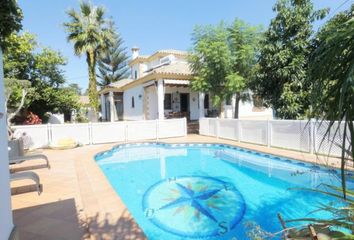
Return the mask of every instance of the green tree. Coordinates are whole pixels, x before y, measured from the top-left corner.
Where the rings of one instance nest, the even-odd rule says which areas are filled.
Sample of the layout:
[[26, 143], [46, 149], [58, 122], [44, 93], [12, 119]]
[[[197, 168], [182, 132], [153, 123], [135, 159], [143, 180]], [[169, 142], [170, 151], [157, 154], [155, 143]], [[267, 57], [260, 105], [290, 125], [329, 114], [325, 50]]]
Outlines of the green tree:
[[30, 93], [33, 92], [33, 88], [31, 88], [31, 84], [29, 81], [25, 80], [21, 80], [5, 78], [4, 84], [5, 86], [5, 107], [7, 115], [7, 124], [9, 136], [8, 136], [10, 141], [12, 138], [12, 131], [10, 127], [14, 118], [22, 109], [22, 108], [26, 107], [31, 103], [30, 99], [25, 97]]
[[[354, 9], [354, 4], [350, 10], [338, 14], [327, 23], [316, 36], [314, 43], [315, 49], [310, 58], [309, 73], [309, 83], [312, 89], [310, 97], [312, 108], [312, 116], [320, 119], [329, 121], [327, 128], [327, 134], [333, 133], [342, 136], [342, 181], [343, 192], [345, 197], [346, 185], [345, 165], [348, 160], [353, 162], [354, 156], [354, 128], [353, 124], [354, 118], [354, 17], [353, 13]], [[345, 127], [341, 130], [338, 123], [337, 127], [335, 122], [344, 123]], [[352, 158], [346, 159], [347, 154]]]
[[6, 49], [4, 51], [4, 74], [6, 78], [26, 80], [31, 80], [31, 70], [33, 67], [34, 56], [33, 52], [38, 46], [35, 39], [34, 35], [27, 32], [21, 34], [13, 33], [3, 40], [5, 45], [6, 45]]
[[295, 119], [303, 117], [307, 112], [309, 104], [309, 87], [306, 83], [306, 75], [308, 67], [308, 61], [311, 50], [311, 36], [313, 33], [313, 22], [324, 17], [329, 10], [326, 9], [315, 11], [311, 0], [278, 0], [273, 9], [277, 14], [272, 21], [261, 42], [260, 54], [257, 77], [252, 83], [253, 90], [263, 98], [266, 105], [274, 107], [277, 117], [288, 119]]
[[86, 54], [86, 60], [88, 65], [89, 79], [89, 97], [91, 106], [96, 110], [98, 110], [98, 98], [96, 82], [96, 64], [99, 53], [100, 54], [106, 49], [113, 40], [113, 34], [111, 30], [109, 20], [104, 18], [105, 10], [101, 7], [93, 6], [89, 3], [85, 2], [80, 2], [80, 12], [77, 12], [73, 9], [69, 10], [67, 13], [71, 21], [64, 23], [65, 28], [68, 33], [68, 40], [74, 44], [75, 55], [79, 55]]
[[347, 188], [346, 182], [348, 177], [353, 178], [345, 174], [347, 163], [353, 162], [354, 156], [353, 150], [354, 144], [354, 133], [353, 129], [354, 111], [354, 8], [353, 4], [350, 9], [336, 15], [325, 24], [316, 35], [313, 42], [313, 51], [309, 60], [308, 83], [311, 87], [310, 95], [311, 111], [311, 116], [319, 119], [320, 123], [324, 120], [329, 121], [324, 139], [327, 139], [332, 133], [334, 137], [342, 136], [341, 177], [341, 187], [324, 184], [318, 189], [299, 189], [319, 193], [336, 198], [331, 204], [321, 204], [319, 210], [329, 213], [331, 217], [327, 219], [307, 218], [290, 220], [293, 221], [307, 221], [314, 222], [323, 226], [330, 226], [332, 230], [344, 231], [342, 232], [332, 232], [331, 237], [337, 239], [354, 239], [354, 227], [353, 223], [354, 219], [354, 188]]
[[69, 115], [73, 109], [77, 109], [79, 98], [75, 90], [69, 87], [64, 87], [65, 80], [64, 71], [60, 68], [66, 65], [66, 59], [62, 56], [60, 52], [57, 52], [48, 48], [44, 48], [43, 50], [37, 53], [34, 53], [33, 60], [34, 58], [33, 65], [31, 69], [31, 77], [32, 86], [35, 90], [30, 95], [32, 102], [28, 107], [28, 109], [43, 118], [45, 118], [47, 112], [58, 113]]
[[[23, 18], [22, 11], [18, 6], [16, 0], [5, 0], [0, 2], [0, 67], [1, 65], [0, 74], [0, 101], [5, 100], [5, 106], [4, 105], [0, 107], [0, 120], [3, 116], [3, 109], [7, 114], [7, 122], [8, 132], [11, 136], [12, 132], [9, 128], [9, 123], [11, 120], [11, 114], [8, 113], [7, 103], [9, 100], [9, 92], [11, 91], [8, 86], [8, 82], [9, 81], [5, 82], [3, 72], [3, 50], [6, 50], [7, 46], [5, 39], [14, 32], [21, 30], [22, 26], [21, 22]], [[24, 103], [26, 92], [22, 91], [23, 96], [19, 105], [18, 108], [21, 108]], [[2, 86], [5, 85], [5, 91]], [[12, 89], [17, 89], [17, 86]], [[3, 95], [3, 91], [4, 92], [6, 96]], [[17, 85], [16, 83], [12, 85]]]
[[228, 36], [231, 53], [232, 61], [232, 74], [228, 78], [231, 80], [227, 83], [230, 91], [236, 94], [235, 114], [234, 118], [238, 118], [239, 110], [239, 102], [242, 100], [248, 100], [249, 97], [247, 93], [245, 93], [249, 85], [249, 81], [253, 78], [254, 73], [254, 69], [257, 59], [257, 55], [258, 45], [260, 40], [261, 34], [261, 26], [252, 26], [239, 19], [235, 19], [231, 26], [228, 27], [229, 37]]
[[8, 113], [8, 119], [12, 119], [19, 111], [22, 107], [29, 109], [43, 118], [46, 112], [55, 112], [68, 113], [70, 108], [73, 109], [77, 108], [77, 98], [73, 96], [72, 91], [68, 92], [67, 89], [63, 90], [65, 81], [64, 73], [62, 68], [67, 62], [60, 52], [53, 51], [49, 48], [39, 49], [34, 35], [27, 33], [19, 34], [13, 33], [4, 40], [7, 46], [4, 52], [4, 67], [6, 94], [6, 98]]
[[8, 35], [9, 36], [12, 33], [21, 30], [22, 26], [21, 22], [23, 18], [22, 10], [19, 8], [16, 0], [4, 0], [0, 1], [0, 47], [3, 51], [6, 45], [4, 41]]
[[248, 83], [254, 71], [254, 67], [256, 60], [257, 45], [259, 40], [260, 32], [260, 28], [251, 26], [240, 20], [236, 19], [229, 27], [222, 23], [217, 26], [213, 26], [197, 27], [193, 34], [193, 40], [194, 42], [193, 51], [190, 55], [189, 60], [194, 76], [192, 83], [192, 88], [197, 91], [208, 92], [213, 96], [213, 101], [215, 105], [220, 105], [224, 101], [236, 94], [235, 114], [235, 118], [238, 118], [239, 106], [239, 101], [248, 99], [247, 88], [248, 90]]
[[189, 62], [194, 75], [193, 81], [191, 83], [192, 90], [203, 92], [207, 92], [211, 93], [212, 98], [214, 105], [221, 105], [221, 112], [223, 112], [222, 106], [223, 106], [222, 102], [231, 95], [226, 86], [230, 81], [234, 81], [234, 77], [230, 75], [232, 72], [232, 67], [231, 52], [228, 43], [228, 34], [223, 23], [222, 23], [217, 26], [197, 26], [194, 31], [192, 37], [194, 43], [193, 46], [193, 50], [189, 56]]
[[[101, 79], [98, 83], [99, 86], [103, 87], [109, 84], [120, 80], [128, 77], [129, 73], [129, 68], [127, 63], [128, 57], [126, 50], [123, 46], [124, 41], [118, 33], [115, 33], [113, 42], [109, 45], [107, 49], [103, 52], [99, 58], [98, 62], [98, 66], [99, 74], [96, 76]], [[112, 24], [112, 32], [114, 32]]]
[[49, 48], [44, 48], [42, 51], [34, 55], [34, 60], [33, 67], [31, 72], [32, 76], [32, 81], [34, 86], [44, 84], [46, 84], [52, 87], [58, 88], [60, 86], [65, 83], [64, 71], [60, 68], [66, 65], [66, 60], [61, 53], [53, 50]]
[[49, 86], [45, 86], [40, 89], [41, 90], [37, 89], [38, 97], [32, 103], [28, 109], [33, 112], [40, 116], [45, 118], [47, 112], [58, 113], [62, 113], [66, 115], [70, 114], [72, 110], [76, 109], [76, 110], [80, 108], [79, 99], [79, 95], [72, 88], [66, 87], [58, 88], [54, 88]]

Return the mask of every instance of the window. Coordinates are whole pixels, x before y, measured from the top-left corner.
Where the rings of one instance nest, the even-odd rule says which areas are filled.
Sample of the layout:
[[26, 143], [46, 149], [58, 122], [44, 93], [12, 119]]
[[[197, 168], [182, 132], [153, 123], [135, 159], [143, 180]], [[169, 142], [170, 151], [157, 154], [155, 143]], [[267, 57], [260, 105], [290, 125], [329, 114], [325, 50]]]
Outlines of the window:
[[261, 108], [263, 107], [263, 99], [258, 95], [254, 95], [252, 96], [253, 98], [253, 103], [254, 107]]
[[136, 69], [134, 72], [134, 79], [137, 79], [138, 78], [138, 74]]
[[209, 94], [205, 94], [204, 101], [204, 109], [209, 109]]
[[134, 96], [133, 98], [132, 96], [132, 108], [136, 107], [135, 106]]
[[164, 109], [167, 110], [172, 110], [172, 94], [165, 94], [164, 99]]

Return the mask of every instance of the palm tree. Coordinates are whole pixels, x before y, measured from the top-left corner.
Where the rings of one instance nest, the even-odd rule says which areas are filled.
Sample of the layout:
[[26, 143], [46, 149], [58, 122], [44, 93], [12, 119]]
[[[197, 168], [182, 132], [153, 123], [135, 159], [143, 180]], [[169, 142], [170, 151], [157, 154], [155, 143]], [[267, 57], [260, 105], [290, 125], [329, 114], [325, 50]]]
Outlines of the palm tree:
[[129, 68], [127, 64], [128, 56], [126, 53], [126, 48], [122, 47], [124, 41], [117, 32], [114, 36], [114, 40], [108, 48], [102, 55], [98, 60], [98, 66], [99, 74], [96, 76], [101, 79], [98, 83], [99, 86], [103, 87], [109, 84], [120, 80], [126, 78], [129, 74]]
[[[326, 131], [326, 137], [332, 133], [336, 136], [341, 136], [342, 140], [341, 173], [344, 198], [346, 197], [346, 164], [350, 162], [354, 163], [354, 125], [353, 123], [354, 117], [354, 23], [353, 4], [351, 9], [337, 15], [324, 26], [317, 36], [318, 41], [317, 46], [312, 55], [310, 61], [310, 70], [309, 79], [312, 85], [311, 101], [312, 100], [313, 115], [321, 120], [328, 120], [329, 122]], [[341, 131], [341, 124], [345, 125]], [[349, 155], [348, 160], [346, 155]]]
[[74, 44], [74, 50], [76, 55], [81, 56], [82, 54], [86, 54], [86, 60], [88, 65], [89, 79], [89, 85], [88, 89], [90, 102], [91, 107], [96, 110], [98, 109], [98, 99], [96, 81], [96, 64], [98, 56], [104, 51], [105, 51], [113, 40], [114, 33], [112, 31], [110, 20], [104, 18], [105, 11], [103, 7], [94, 6], [86, 2], [80, 2], [80, 12], [77, 12], [73, 9], [66, 11], [71, 21], [64, 23], [68, 35], [67, 39]]

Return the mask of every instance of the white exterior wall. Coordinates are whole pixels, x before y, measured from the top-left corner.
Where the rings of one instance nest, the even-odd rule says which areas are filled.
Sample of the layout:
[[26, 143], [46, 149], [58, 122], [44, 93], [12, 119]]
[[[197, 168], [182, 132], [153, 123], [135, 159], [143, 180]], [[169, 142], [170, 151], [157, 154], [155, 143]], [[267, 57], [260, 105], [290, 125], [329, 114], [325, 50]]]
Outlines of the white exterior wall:
[[226, 105], [225, 103], [224, 108], [224, 118], [228, 118], [229, 119], [233, 118], [234, 114], [234, 105]]
[[[147, 87], [144, 93], [144, 87], [142, 85], [129, 89], [124, 92], [124, 120], [141, 120], [145, 119], [144, 106], [144, 100], [147, 101], [147, 112], [146, 119], [153, 120], [158, 118], [158, 107], [157, 90], [155, 85]], [[199, 95], [197, 92], [193, 92], [189, 87], [176, 87], [164, 86], [164, 94], [168, 93], [172, 94], [172, 110], [164, 110], [165, 115], [172, 111], [176, 112], [180, 111], [180, 93], [189, 93], [190, 115], [190, 120], [195, 120], [199, 119], [199, 107], [198, 103]], [[269, 108], [262, 111], [254, 107], [252, 101], [244, 102], [240, 101], [239, 106], [239, 119], [273, 119], [273, 114], [272, 109]], [[224, 105], [224, 118], [230, 119], [234, 117], [235, 103], [235, 99], [232, 100], [232, 105]], [[131, 108], [132, 96], [134, 96], [135, 102], [135, 108]], [[210, 105], [209, 106], [213, 109], [211, 99], [209, 96]], [[138, 98], [140, 94], [142, 97]]]
[[239, 118], [242, 119], [273, 119], [273, 112], [271, 108], [264, 108], [264, 110], [262, 111], [254, 111], [255, 109], [252, 101], [247, 101], [249, 102], [240, 102], [239, 107]]
[[131, 69], [131, 78], [134, 79], [135, 79], [135, 71], [137, 71], [137, 78], [139, 78], [139, 64], [136, 64], [132, 66]]
[[146, 75], [145, 71], [148, 69], [148, 65], [144, 63], [140, 63], [133, 65], [131, 68], [131, 78], [134, 79], [135, 79], [135, 71], [137, 71], [137, 79], [142, 77]]
[[[141, 85], [134, 87], [125, 91], [124, 92], [123, 96], [124, 110], [124, 120], [144, 120], [143, 104], [144, 96], [144, 90], [142, 85]], [[134, 97], [135, 106], [133, 109], [132, 106], [132, 97]], [[140, 94], [141, 98], [138, 98]]]
[[[146, 95], [144, 99], [147, 101], [147, 108], [149, 109], [146, 109], [147, 113], [147, 118], [148, 120], [157, 119], [158, 117], [157, 97], [157, 90], [155, 85], [151, 85], [151, 86], [145, 88], [145, 93]], [[150, 104], [151, 103], [153, 104]]]
[[147, 70], [147, 65], [143, 63], [137, 63], [139, 64], [134, 64], [131, 68], [132, 79], [135, 79], [135, 72], [136, 70], [138, 74], [137, 75], [137, 79], [145, 76], [146, 75], [145, 71]]
[[[242, 102], [241, 100], [239, 103], [239, 118], [242, 119], [260, 119], [258, 120], [265, 119], [273, 119], [273, 113], [271, 108], [264, 108], [263, 111], [255, 111], [254, 112], [255, 108], [252, 101]], [[235, 104], [234, 101], [232, 105], [224, 105], [224, 111], [225, 115], [224, 118], [230, 119], [234, 117]]]
[[147, 75], [146, 71], [148, 68], [147, 64], [142, 63], [141, 65], [140, 63], [139, 73], [141, 78], [142, 77], [146, 75]]
[[11, 233], [13, 226], [10, 193], [9, 174], [8, 147], [6, 122], [4, 91], [3, 61], [2, 51], [0, 47], [0, 112], [2, 115], [0, 118], [0, 172], [0, 194], [1, 198], [0, 203], [0, 240], [8, 239]]
[[190, 118], [191, 120], [195, 120], [199, 119], [199, 112], [198, 101], [199, 96], [198, 92], [191, 92], [190, 95]]

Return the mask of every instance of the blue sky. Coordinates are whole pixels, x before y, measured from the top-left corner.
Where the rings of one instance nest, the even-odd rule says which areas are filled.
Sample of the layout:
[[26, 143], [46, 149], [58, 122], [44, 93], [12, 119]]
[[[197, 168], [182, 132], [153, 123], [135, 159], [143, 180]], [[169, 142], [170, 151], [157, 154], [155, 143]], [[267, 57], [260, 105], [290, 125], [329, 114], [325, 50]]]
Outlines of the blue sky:
[[[276, 0], [220, 0], [216, 1], [210, 0], [153, 0], [147, 1], [139, 0], [91, 0], [93, 4], [105, 6], [108, 16], [112, 16], [124, 40], [129, 54], [132, 46], [140, 46], [140, 54], [151, 54], [160, 49], [171, 49], [188, 50], [191, 45], [191, 34], [195, 25], [206, 24], [215, 24], [221, 21], [230, 22], [237, 17], [251, 24], [267, 26], [274, 15], [272, 8]], [[66, 34], [62, 25], [68, 19], [65, 11], [71, 8], [78, 9], [79, 4], [78, 0], [37, 0], [33, 1], [19, 0], [19, 4], [24, 13], [23, 30], [33, 33], [37, 36], [38, 43], [43, 46], [48, 46], [54, 50], [58, 50], [67, 58], [68, 64], [64, 68], [68, 83], [78, 83], [83, 89], [87, 88], [88, 82], [86, 61], [84, 55], [80, 58], [74, 55], [72, 45], [66, 41]], [[332, 12], [341, 6], [337, 11], [346, 9], [354, 1], [336, 0], [314, 0], [316, 8], [330, 7]]]

